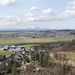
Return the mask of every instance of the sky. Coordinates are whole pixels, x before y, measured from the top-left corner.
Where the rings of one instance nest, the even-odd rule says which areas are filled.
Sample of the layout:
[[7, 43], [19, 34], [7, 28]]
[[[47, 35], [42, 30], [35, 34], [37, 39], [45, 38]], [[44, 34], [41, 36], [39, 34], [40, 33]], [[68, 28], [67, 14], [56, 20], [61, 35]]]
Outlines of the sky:
[[53, 29], [75, 29], [75, 0], [0, 0], [0, 29], [12, 29], [16, 28], [17, 29], [26, 29], [28, 28], [33, 29], [38, 27], [42, 28], [46, 29], [44, 28]]

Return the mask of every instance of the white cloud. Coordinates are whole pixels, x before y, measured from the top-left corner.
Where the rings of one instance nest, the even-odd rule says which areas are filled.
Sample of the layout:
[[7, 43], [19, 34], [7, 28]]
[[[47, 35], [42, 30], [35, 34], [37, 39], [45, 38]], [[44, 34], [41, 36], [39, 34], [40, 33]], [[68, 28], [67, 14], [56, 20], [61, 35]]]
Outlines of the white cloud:
[[38, 17], [28, 17], [28, 21], [30, 21], [35, 22], [40, 20], [40, 18]]
[[7, 6], [15, 4], [16, 0], [0, 0], [0, 5], [5, 7], [6, 6]]
[[72, 10], [75, 10], [75, 6], [72, 6]]
[[65, 20], [66, 19], [67, 20], [73, 18], [75, 18], [75, 6], [73, 6], [69, 9], [68, 9], [61, 13], [57, 16], [59, 19], [60, 20]]
[[71, 1], [67, 3], [69, 4], [67, 5], [75, 5], [75, 1]]
[[33, 16], [35, 16], [31, 13], [26, 13], [25, 16], [30, 16], [28, 17]]
[[49, 9], [42, 10], [42, 14], [47, 15], [54, 15], [54, 13], [53, 9], [47, 8]]
[[38, 7], [34, 6], [33, 7], [32, 6], [30, 10], [32, 11], [36, 11], [40, 10]]
[[[21, 27], [22, 24], [22, 26], [26, 25], [29, 26], [27, 25], [32, 25], [30, 24], [34, 25], [34, 23], [37, 24], [39, 23], [40, 25], [42, 21], [43, 25], [46, 21], [50, 23], [51, 21], [55, 21], [53, 22], [58, 21], [65, 21], [69, 19], [75, 18], [75, 6], [73, 5], [74, 6], [69, 6], [71, 7], [66, 9], [66, 10], [62, 12], [57, 14], [54, 10], [50, 8], [42, 10], [40, 14], [38, 15], [40, 16], [35, 15], [30, 12], [28, 13], [23, 14], [25, 15], [15, 16], [0, 16], [0, 27], [5, 26], [13, 26], [14, 25], [15, 27], [15, 24], [17, 28], [17, 25]], [[25, 27], [26, 27], [26, 26], [25, 26]]]
[[38, 16], [31, 13], [26, 13], [25, 15], [15, 16], [0, 16], [0, 26], [5, 26], [3, 25], [7, 26], [18, 25], [22, 25], [23, 24], [25, 25], [28, 24], [26, 25], [31, 24], [31, 22], [34, 23], [38, 24], [36, 23], [38, 22], [39, 23], [44, 22], [48, 21], [46, 22], [55, 21], [63, 21], [73, 18], [75, 18], [75, 12], [74, 8], [75, 8], [73, 5], [70, 9], [66, 9], [64, 12], [57, 14], [55, 14], [54, 10], [49, 8], [44, 10], [42, 10], [42, 14], [41, 14]]
[[20, 18], [17, 16], [0, 16], [0, 26], [2, 27], [6, 27], [10, 26], [8, 27], [15, 25], [20, 22], [22, 21], [17, 20]]

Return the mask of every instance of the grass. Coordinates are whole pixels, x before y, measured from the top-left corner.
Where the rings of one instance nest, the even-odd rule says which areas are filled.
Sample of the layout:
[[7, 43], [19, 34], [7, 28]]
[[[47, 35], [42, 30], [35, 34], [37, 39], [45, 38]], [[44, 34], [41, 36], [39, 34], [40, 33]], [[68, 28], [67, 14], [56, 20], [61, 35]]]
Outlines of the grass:
[[25, 46], [28, 50], [29, 49], [34, 46], [40, 46], [42, 44], [28, 44], [24, 45], [21, 46]]
[[27, 45], [23, 45], [21, 46], [30, 47], [35, 46], [39, 46], [41, 44], [25, 44]]
[[69, 59], [72, 58], [70, 59], [75, 59], [75, 53], [68, 53], [67, 58]]
[[17, 70], [21, 69], [20, 65], [18, 68], [17, 66]]
[[46, 43], [55, 42], [64, 41], [69, 42], [73, 40], [74, 38], [75, 40], [75, 38], [71, 37], [55, 37], [51, 38], [53, 37], [49, 38], [28, 38], [20, 37], [22, 38], [16, 37], [3, 37], [5, 38], [0, 38], [0, 45], [14, 45], [12, 44], [17, 45], [21, 44], [34, 43]]
[[[71, 52], [57, 52], [58, 55], [61, 54], [63, 55], [64, 53], [67, 57], [67, 59], [71, 59], [71, 60], [75, 59], [75, 53]], [[49, 54], [51, 55], [50, 56], [53, 58], [53, 56], [54, 52]]]
[[5, 51], [0, 51], [0, 55], [3, 55], [7, 56], [13, 54], [11, 52]]
[[66, 54], [68, 60], [69, 59], [75, 59], [75, 53], [71, 52], [56, 52], [59, 54]]
[[[69, 58], [68, 62], [69, 66], [71, 64], [73, 66], [75, 66], [75, 53], [71, 52], [56, 52], [59, 54], [66, 54], [67, 58], [68, 60]], [[56, 60], [53, 55], [54, 53], [53, 51], [51, 54], [50, 52], [50, 57], [56, 61], [54, 62], [57, 62], [58, 64], [59, 60]], [[63, 63], [63, 62], [64, 61], [60, 62]]]

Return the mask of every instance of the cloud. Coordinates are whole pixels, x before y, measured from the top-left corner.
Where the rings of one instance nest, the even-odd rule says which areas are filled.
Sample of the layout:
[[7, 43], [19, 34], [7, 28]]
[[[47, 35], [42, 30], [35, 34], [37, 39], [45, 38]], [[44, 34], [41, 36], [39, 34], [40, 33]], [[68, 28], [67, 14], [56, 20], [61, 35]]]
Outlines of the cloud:
[[69, 9], [68, 9], [61, 13], [57, 16], [58, 18], [57, 19], [65, 21], [64, 20], [72, 19], [70, 18], [75, 18], [75, 6], [73, 6]]
[[36, 13], [35, 15], [32, 13], [28, 11], [30, 13], [25, 13], [24, 15], [16, 16], [0, 16], [0, 27], [5, 26], [12, 27], [10, 26], [15, 27], [15, 24], [17, 28], [17, 25], [21, 27], [21, 25], [24, 26], [25, 24], [25, 28], [27, 24], [27, 26], [33, 24], [31, 25], [42, 24], [43, 22], [43, 25], [46, 21], [46, 23], [50, 23], [52, 20], [53, 22], [58, 21], [59, 22], [69, 20], [73, 18], [75, 18], [75, 5], [72, 6], [71, 4], [69, 9], [68, 7], [65, 11], [64, 11], [60, 13], [56, 13], [53, 9], [49, 8], [41, 10], [41, 14], [40, 12], [39, 17]]
[[75, 18], [75, 1], [71, 1], [69, 2], [68, 3], [68, 8], [63, 12], [58, 15], [58, 18], [61, 20], [67, 20], [73, 18]]
[[71, 1], [67, 3], [69, 4], [67, 5], [75, 5], [75, 1]]
[[72, 6], [72, 10], [75, 10], [75, 6]]
[[20, 22], [22, 21], [20, 21], [18, 16], [0, 16], [0, 26], [2, 27], [6, 27], [10, 26], [8, 27], [15, 25]]
[[53, 9], [49, 8], [41, 11], [40, 15], [38, 16], [31, 13], [27, 13], [23, 15], [17, 16], [0, 16], [0, 26], [5, 26], [3, 25], [8, 26], [16, 25], [20, 25], [25, 24], [23, 25], [27, 24], [31, 24], [31, 22], [34, 23], [38, 24], [36, 23], [38, 22], [39, 23], [43, 22], [42, 23], [46, 22], [57, 21], [65, 21], [72, 18], [75, 18], [75, 6], [73, 6], [69, 9], [67, 9], [63, 12], [57, 14]]
[[49, 8], [48, 9], [42, 10], [42, 14], [47, 15], [54, 15], [54, 13], [53, 9]]
[[41, 11], [43, 13], [38, 16], [31, 13], [27, 13], [23, 15], [17, 16], [0, 16], [0, 27], [1, 25], [4, 26], [4, 25], [7, 26], [18, 25], [27, 24], [31, 24], [31, 21], [33, 23], [37, 23], [38, 22], [39, 23], [44, 22], [57, 21], [63, 21], [73, 18], [75, 18], [75, 13], [74, 7], [75, 6], [71, 7], [71, 9], [68, 9], [61, 13], [57, 14], [55, 14], [54, 10], [49, 8]]
[[28, 17], [27, 19], [29, 20], [27, 21], [34, 22], [40, 21], [40, 17]]
[[25, 16], [30, 17], [31, 16], [35, 16], [31, 13], [26, 13]]
[[32, 6], [30, 10], [32, 11], [36, 11], [40, 10], [38, 7], [34, 6], [33, 7]]
[[16, 0], [0, 0], [0, 5], [4, 7], [12, 5], [16, 3]]

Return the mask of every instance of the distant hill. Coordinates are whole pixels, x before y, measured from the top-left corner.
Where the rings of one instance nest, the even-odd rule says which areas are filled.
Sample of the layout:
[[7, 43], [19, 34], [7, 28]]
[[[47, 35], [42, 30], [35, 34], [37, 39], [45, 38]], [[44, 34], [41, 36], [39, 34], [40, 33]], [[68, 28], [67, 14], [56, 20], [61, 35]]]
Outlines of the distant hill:
[[74, 29], [57, 29], [59, 30], [46, 28], [34, 27], [36, 28], [28, 28], [24, 29], [16, 28], [2, 29], [0, 29], [0, 32], [19, 32], [30, 31], [34, 31], [32, 32], [37, 31], [44, 32], [48, 33], [46, 32], [52, 32], [50, 31], [55, 32], [55, 31], [60, 32], [68, 32], [72, 31], [70, 32], [75, 31]]
[[51, 30], [49, 28], [45, 28], [35, 27], [36, 28], [32, 28], [20, 29], [14, 28], [4, 29], [0, 29], [0, 32], [6, 32], [4, 31], [9, 32], [14, 32], [27, 31], [40, 31]]

